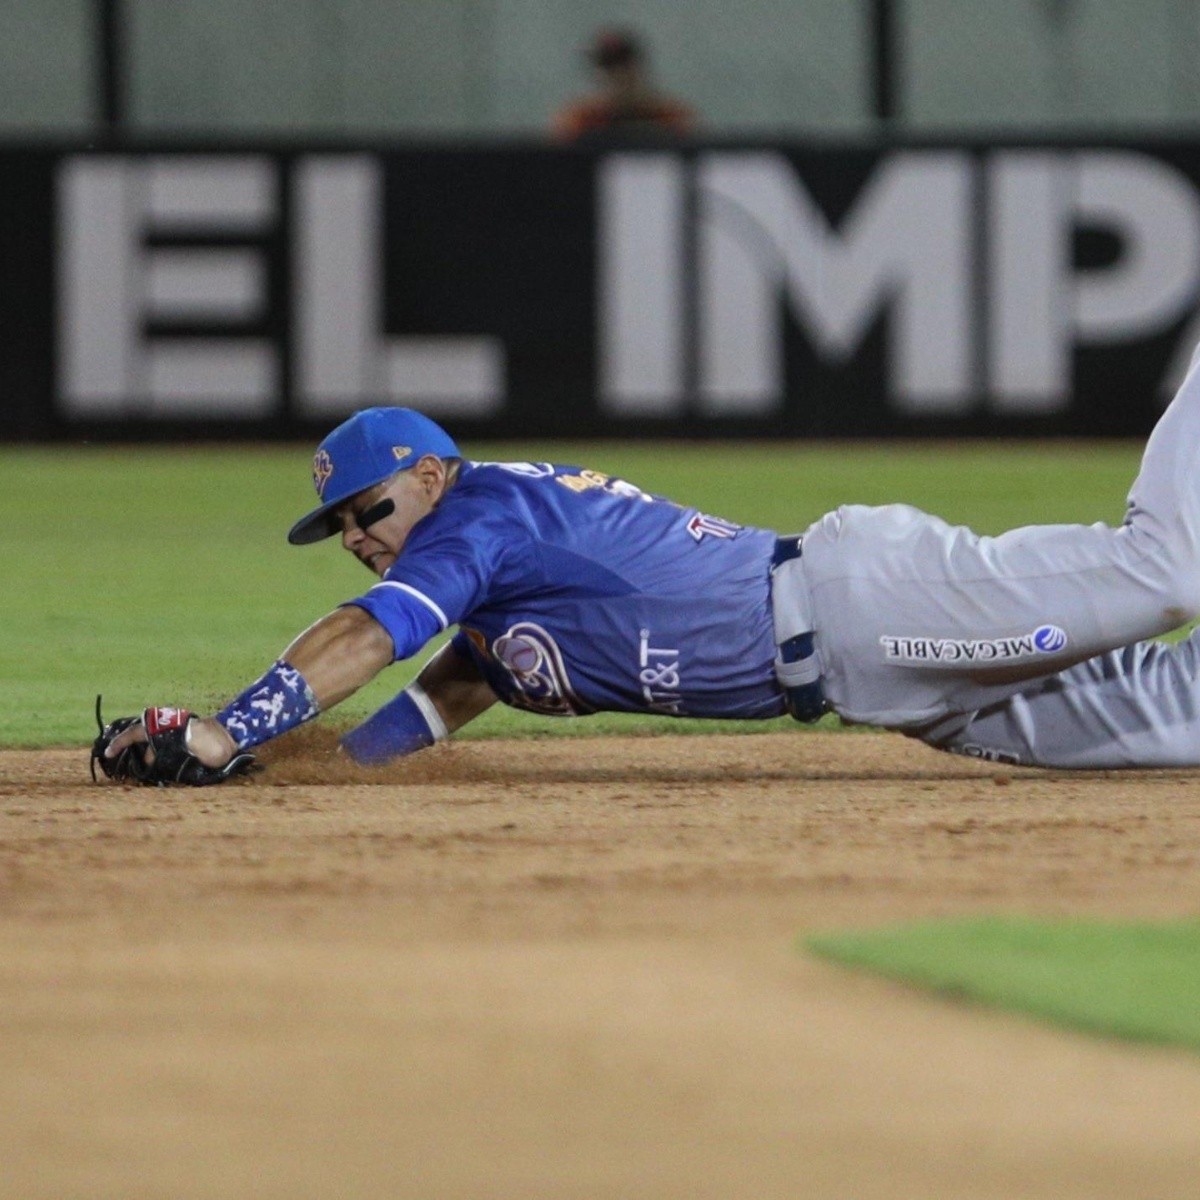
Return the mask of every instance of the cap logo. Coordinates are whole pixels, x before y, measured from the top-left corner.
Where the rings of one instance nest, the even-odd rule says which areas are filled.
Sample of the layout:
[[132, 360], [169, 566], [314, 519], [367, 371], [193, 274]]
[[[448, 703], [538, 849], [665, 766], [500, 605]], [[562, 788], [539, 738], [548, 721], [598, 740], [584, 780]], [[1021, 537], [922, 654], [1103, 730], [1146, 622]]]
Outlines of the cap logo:
[[334, 471], [333, 463], [329, 454], [326, 450], [322, 449], [315, 454], [313, 462], [313, 480], [315, 489], [319, 497], [323, 499], [324, 491], [327, 483]]
[[412, 446], [392, 446], [392, 452], [394, 457], [397, 461], [402, 460], [407, 457], [412, 453]]

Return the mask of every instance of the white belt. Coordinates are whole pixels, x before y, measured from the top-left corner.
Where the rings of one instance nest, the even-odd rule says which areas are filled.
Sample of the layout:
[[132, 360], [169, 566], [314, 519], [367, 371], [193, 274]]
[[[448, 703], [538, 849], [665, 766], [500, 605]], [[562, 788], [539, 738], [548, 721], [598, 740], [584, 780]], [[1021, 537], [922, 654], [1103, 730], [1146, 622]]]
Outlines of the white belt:
[[815, 646], [811, 599], [802, 561], [802, 537], [790, 536], [777, 539], [771, 567], [771, 589], [774, 635], [776, 646], [775, 667], [776, 675], [784, 691], [789, 712], [798, 720], [808, 723], [815, 721], [827, 710], [821, 679], [822, 664]]

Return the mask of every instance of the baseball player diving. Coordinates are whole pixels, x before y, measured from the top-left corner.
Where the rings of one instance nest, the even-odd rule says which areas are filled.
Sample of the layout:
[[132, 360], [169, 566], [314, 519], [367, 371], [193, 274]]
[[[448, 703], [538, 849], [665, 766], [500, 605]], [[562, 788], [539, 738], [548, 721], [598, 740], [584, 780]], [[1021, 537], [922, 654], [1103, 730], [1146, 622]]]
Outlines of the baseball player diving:
[[845, 720], [894, 729], [947, 751], [1017, 764], [1075, 768], [1200, 766], [1200, 633], [1172, 646], [1149, 640], [1200, 615], [1200, 355], [1148, 442], [1121, 526], [1035, 525], [987, 538], [906, 505], [844, 506], [791, 536], [736, 524], [656, 496], [601, 472], [547, 463], [467, 461], [441, 427], [408, 408], [373, 408], [356, 413], [324, 438], [312, 464], [319, 505], [291, 527], [289, 542], [303, 544], [335, 536], [379, 581], [301, 633], [263, 675], [211, 717], [159, 706], [101, 727], [92, 758], [109, 777], [152, 783], [216, 784], [251, 767], [255, 747], [334, 707], [394, 662], [409, 659], [444, 629], [458, 628], [412, 683], [341, 741], [345, 754], [366, 765], [385, 762], [445, 739], [498, 700], [537, 713], [564, 716], [611, 710], [722, 718], [772, 718], [788, 712], [807, 722], [830, 710]]

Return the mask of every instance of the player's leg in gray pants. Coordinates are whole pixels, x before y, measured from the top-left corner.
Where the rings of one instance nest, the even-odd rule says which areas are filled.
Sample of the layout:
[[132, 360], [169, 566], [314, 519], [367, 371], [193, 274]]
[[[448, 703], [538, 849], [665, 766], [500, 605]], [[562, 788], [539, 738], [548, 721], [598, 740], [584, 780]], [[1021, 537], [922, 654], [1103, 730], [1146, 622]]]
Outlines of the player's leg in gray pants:
[[[846, 507], [819, 520], [804, 535], [802, 560], [826, 695], [833, 709], [847, 719], [915, 732], [958, 714], [978, 713], [1026, 692], [1031, 681], [1177, 628], [1200, 612], [1200, 374], [1195, 357], [1186, 380], [1150, 437], [1122, 524], [1032, 526], [985, 538], [907, 506]], [[1188, 760], [1200, 763], [1200, 740]], [[1033, 714], [1051, 710], [1048, 701]]]
[[916, 735], [936, 748], [990, 760], [1063, 768], [1174, 767], [1200, 765], [1200, 635], [1200, 631], [1175, 646], [1149, 641], [1114, 651], [1028, 685], [1017, 694], [974, 713], [954, 716]]

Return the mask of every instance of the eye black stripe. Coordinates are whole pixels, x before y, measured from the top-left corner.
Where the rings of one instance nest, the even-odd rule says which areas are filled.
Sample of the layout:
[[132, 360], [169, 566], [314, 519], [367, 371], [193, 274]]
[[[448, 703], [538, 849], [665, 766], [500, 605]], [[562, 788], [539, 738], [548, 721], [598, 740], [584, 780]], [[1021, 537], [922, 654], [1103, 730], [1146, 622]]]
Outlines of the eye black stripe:
[[382, 520], [393, 513], [395, 508], [394, 500], [385, 498], [361, 512], [355, 515], [355, 523], [361, 529], [366, 530], [369, 526]]

